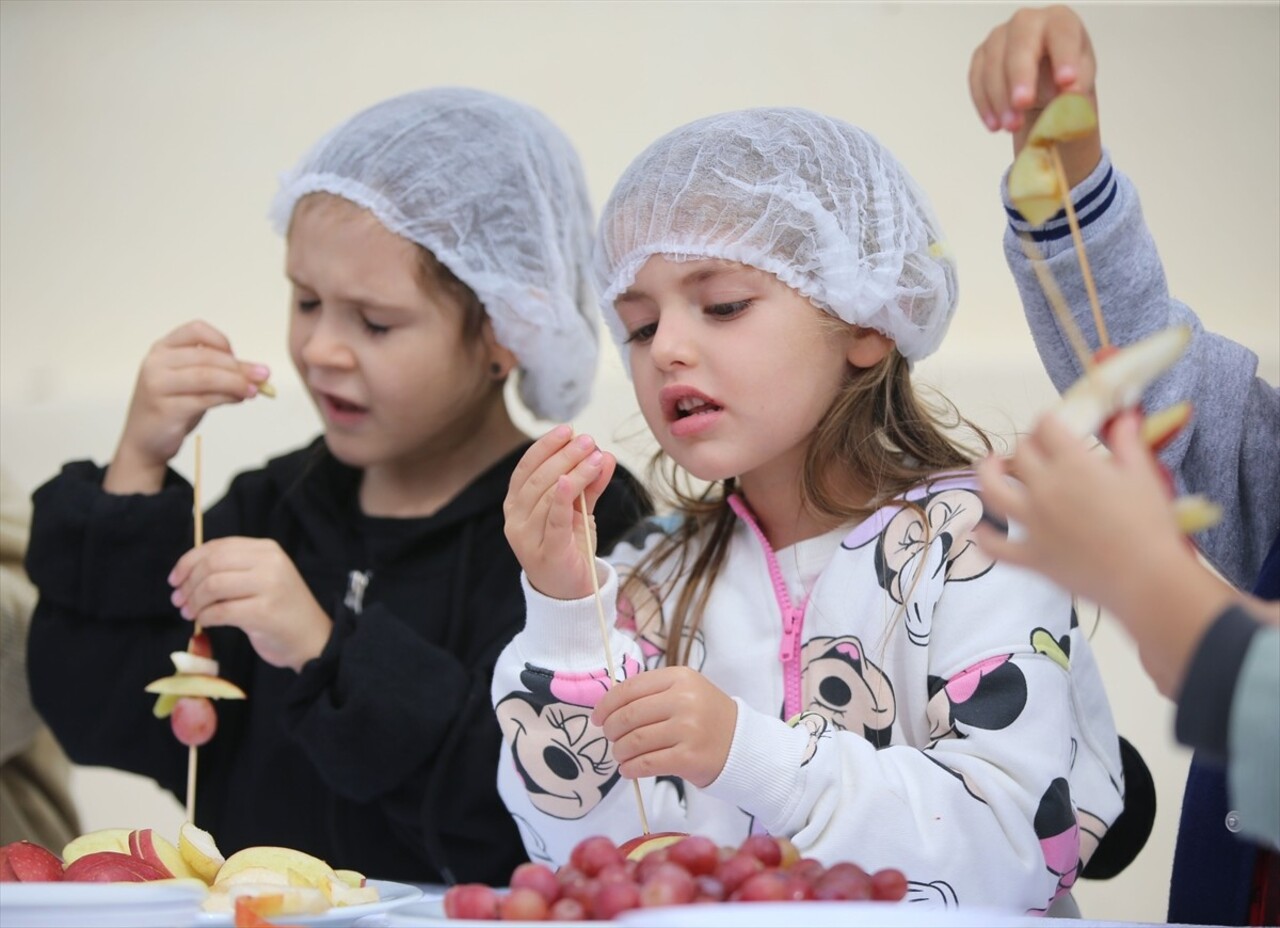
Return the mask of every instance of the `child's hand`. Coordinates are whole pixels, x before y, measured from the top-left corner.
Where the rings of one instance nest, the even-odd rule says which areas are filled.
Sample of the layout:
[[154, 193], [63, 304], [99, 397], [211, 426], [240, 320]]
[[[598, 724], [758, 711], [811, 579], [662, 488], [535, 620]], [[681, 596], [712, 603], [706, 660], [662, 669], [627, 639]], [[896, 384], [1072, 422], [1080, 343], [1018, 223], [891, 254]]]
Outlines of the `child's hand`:
[[241, 537], [228, 537], [212, 540], [187, 552], [175, 566], [168, 579], [175, 589], [171, 600], [185, 618], [199, 622], [203, 627], [234, 626], [242, 629], [261, 658], [271, 665], [299, 670], [307, 661], [320, 655], [331, 634], [332, 621], [317, 602], [292, 561], [275, 540]]
[[1010, 464], [1020, 483], [1005, 480], [1003, 462], [991, 456], [977, 468], [985, 508], [997, 516], [1020, 524], [1025, 534], [1015, 541], [985, 524], [980, 524], [975, 535], [980, 546], [999, 560], [1031, 568], [1112, 611], [1125, 611], [1170, 571], [1195, 560], [1178, 528], [1165, 485], [1155, 460], [1141, 438], [1139, 415], [1128, 411], [1117, 418], [1111, 431], [1112, 457], [1091, 448], [1050, 414], [1040, 419], [1032, 433], [1020, 441]]
[[164, 469], [209, 408], [220, 404], [237, 403], [257, 394], [259, 385], [270, 376], [266, 366], [236, 360], [227, 337], [204, 321], [192, 321], [173, 331], [152, 346], [140, 368], [122, 437], [107, 473], [103, 488], [114, 493], [157, 492], [163, 484]]
[[[1096, 61], [1090, 38], [1079, 16], [1069, 7], [1058, 5], [1042, 8], [1028, 8], [1017, 11], [1007, 22], [995, 28], [972, 55], [969, 76], [970, 93], [980, 118], [990, 131], [1008, 130], [1013, 133], [1015, 156], [1021, 150], [1038, 114], [1058, 93], [1073, 92], [1088, 96], [1097, 110], [1095, 79]], [[1074, 186], [1090, 174], [1101, 156], [1100, 134], [1096, 132], [1089, 136], [1060, 146], [1070, 185]]]
[[[532, 444], [513, 472], [504, 506], [505, 534], [532, 587], [548, 597], [567, 600], [578, 599], [592, 595], [594, 563], [587, 563], [583, 534], [589, 529], [587, 519], [611, 478], [617, 463], [613, 455], [599, 450], [590, 435], [574, 436], [568, 425], [560, 425]], [[588, 513], [579, 510], [579, 497], [585, 490]]]
[[623, 776], [631, 778], [666, 775], [680, 776], [702, 789], [719, 777], [728, 756], [737, 719], [737, 704], [699, 672], [685, 666], [662, 667], [639, 674], [613, 686], [596, 705], [590, 721], [603, 729]]

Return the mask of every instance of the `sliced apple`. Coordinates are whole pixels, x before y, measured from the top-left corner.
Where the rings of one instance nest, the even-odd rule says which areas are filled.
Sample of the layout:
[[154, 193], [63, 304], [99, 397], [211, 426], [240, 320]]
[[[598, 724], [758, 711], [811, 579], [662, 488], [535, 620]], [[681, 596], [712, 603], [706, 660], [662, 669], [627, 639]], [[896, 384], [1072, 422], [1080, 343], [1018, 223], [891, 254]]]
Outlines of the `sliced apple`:
[[198, 655], [187, 651], [174, 651], [169, 654], [177, 674], [198, 674], [215, 677], [219, 674], [219, 663], [210, 657]]
[[366, 904], [377, 902], [381, 898], [378, 889], [372, 886], [353, 887], [347, 883], [335, 874], [319, 887], [329, 905], [335, 907]]
[[68, 866], [81, 857], [97, 851], [113, 851], [124, 854], [130, 854], [130, 836], [132, 829], [124, 828], [111, 828], [92, 831], [74, 838], [62, 850], [63, 864]]
[[242, 871], [251, 868], [268, 870], [280, 875], [284, 883], [294, 885], [303, 885], [321, 889], [330, 878], [337, 878], [332, 868], [323, 860], [295, 849], [271, 846], [255, 846], [238, 851], [227, 858], [217, 874], [215, 885], [222, 884]]
[[1062, 209], [1065, 193], [1062, 189], [1047, 150], [1036, 146], [1028, 145], [1023, 148], [1012, 164], [1007, 180], [1009, 196], [1015, 207], [1029, 224], [1040, 226]]
[[148, 861], [130, 854], [105, 850], [91, 852], [78, 858], [65, 867], [62, 880], [72, 882], [146, 882], [168, 878], [170, 875]]
[[1173, 501], [1175, 519], [1180, 530], [1185, 534], [1194, 534], [1209, 528], [1221, 521], [1222, 511], [1221, 506], [1202, 496], [1197, 494], [1180, 497]]
[[1082, 95], [1070, 93], [1056, 96], [1043, 110], [1030, 131], [1025, 145], [1013, 162], [1008, 177], [1009, 196], [1015, 207], [1031, 225], [1041, 225], [1062, 209], [1069, 191], [1063, 188], [1049, 150], [1054, 144], [1084, 137], [1097, 129], [1097, 114], [1092, 102]]
[[348, 885], [354, 888], [359, 888], [366, 885], [366, 877], [361, 873], [353, 870], [345, 869], [336, 869], [334, 871], [338, 878]]
[[1153, 452], [1158, 452], [1168, 444], [1182, 429], [1190, 419], [1192, 411], [1191, 402], [1183, 401], [1153, 413], [1147, 414], [1142, 422], [1141, 433], [1142, 439]]
[[42, 846], [26, 840], [20, 840], [0, 847], [0, 882], [58, 882], [63, 880], [63, 864], [60, 858]]
[[129, 840], [131, 853], [165, 871], [169, 877], [184, 879], [199, 879], [198, 873], [188, 864], [175, 846], [148, 827], [131, 832]]
[[212, 836], [206, 831], [189, 822], [184, 822], [179, 831], [178, 850], [186, 864], [207, 884], [212, 884], [225, 861]]
[[1046, 148], [1058, 142], [1071, 141], [1085, 136], [1096, 130], [1098, 125], [1096, 110], [1091, 101], [1083, 95], [1075, 93], [1065, 93], [1057, 96], [1044, 107], [1027, 137], [1026, 145]]
[[1081, 438], [1095, 434], [1108, 418], [1120, 410], [1136, 405], [1146, 387], [1173, 364], [1184, 353], [1192, 335], [1188, 326], [1175, 326], [1158, 332], [1148, 337], [1118, 350], [1098, 363], [1062, 394], [1061, 400], [1052, 412]]
[[651, 852], [675, 843], [688, 835], [681, 832], [655, 832], [641, 835], [623, 842], [617, 847], [627, 859], [637, 861]]
[[213, 654], [211, 642], [206, 631], [201, 631], [192, 635], [188, 643], [187, 652], [194, 655], [211, 659]]
[[165, 718], [171, 715], [179, 699], [184, 698], [173, 694], [163, 694], [158, 696], [152, 710], [154, 717], [161, 719]]
[[246, 866], [224, 876], [220, 875], [211, 888], [216, 891], [230, 892], [230, 887], [238, 885], [246, 885], [284, 887], [290, 886], [289, 876], [284, 872], [264, 866]]
[[146, 692], [164, 695], [202, 697], [217, 699], [246, 699], [246, 694], [238, 686], [222, 678], [200, 674], [179, 674], [154, 680], [145, 687]]

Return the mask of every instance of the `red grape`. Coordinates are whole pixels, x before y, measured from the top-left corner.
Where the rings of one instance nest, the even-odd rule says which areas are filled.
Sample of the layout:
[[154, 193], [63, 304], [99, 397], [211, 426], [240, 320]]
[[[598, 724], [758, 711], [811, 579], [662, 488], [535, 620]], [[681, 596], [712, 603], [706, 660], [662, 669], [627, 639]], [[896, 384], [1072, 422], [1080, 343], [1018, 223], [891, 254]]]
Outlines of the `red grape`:
[[814, 898], [821, 900], [868, 900], [872, 898], [872, 890], [871, 877], [860, 867], [846, 861], [834, 865], [818, 879], [814, 887]]
[[827, 870], [821, 862], [813, 858], [799, 858], [787, 871], [793, 876], [814, 884]]
[[739, 852], [729, 858], [721, 862], [715, 874], [724, 887], [726, 893], [732, 893], [745, 879], [762, 870], [764, 866], [756, 856], [747, 853]]
[[787, 878], [775, 870], [764, 870], [746, 878], [733, 893], [730, 899], [748, 902], [771, 901], [781, 901], [787, 897]]
[[571, 851], [570, 863], [588, 877], [593, 877], [605, 866], [616, 863], [622, 863], [625, 858], [611, 839], [605, 836], [591, 836], [578, 843]]
[[678, 864], [667, 862], [658, 866], [643, 883], [640, 889], [641, 903], [645, 906], [676, 905], [690, 903], [696, 897], [698, 888], [694, 877], [686, 870]]
[[872, 899], [887, 901], [898, 901], [905, 897], [908, 887], [906, 876], [900, 871], [889, 867], [878, 871], [871, 875], [872, 893]]
[[217, 719], [216, 712], [211, 700], [205, 697], [182, 697], [174, 704], [171, 716], [171, 727], [176, 738], [184, 745], [197, 747], [206, 743], [213, 737], [217, 727]]
[[778, 867], [782, 857], [782, 851], [774, 837], [764, 834], [755, 834], [748, 837], [741, 846], [741, 851], [755, 856], [767, 867]]
[[561, 898], [552, 905], [548, 912], [548, 920], [562, 922], [582, 921], [587, 919], [587, 911], [579, 901], [569, 898]]
[[669, 860], [682, 866], [691, 874], [696, 876], [714, 873], [719, 862], [719, 851], [712, 839], [702, 836], [689, 836], [670, 846], [666, 851]]
[[448, 918], [483, 920], [495, 920], [498, 916], [498, 893], [491, 887], [481, 883], [456, 884], [447, 890], [443, 899], [444, 912]]
[[518, 888], [529, 888], [539, 893], [548, 905], [554, 903], [560, 896], [561, 888], [555, 872], [545, 865], [534, 862], [526, 862], [519, 865], [513, 872], [509, 884], [513, 891]]
[[632, 882], [611, 882], [598, 886], [590, 911], [594, 918], [605, 920], [611, 919], [620, 912], [641, 907], [641, 890]]
[[715, 876], [703, 875], [695, 878], [699, 892], [694, 901], [700, 902], [705, 901], [713, 902], [724, 900], [726, 893], [723, 885]]
[[541, 921], [546, 919], [548, 912], [548, 903], [538, 891], [529, 887], [519, 887], [508, 892], [498, 903], [498, 912], [501, 919], [508, 921]]

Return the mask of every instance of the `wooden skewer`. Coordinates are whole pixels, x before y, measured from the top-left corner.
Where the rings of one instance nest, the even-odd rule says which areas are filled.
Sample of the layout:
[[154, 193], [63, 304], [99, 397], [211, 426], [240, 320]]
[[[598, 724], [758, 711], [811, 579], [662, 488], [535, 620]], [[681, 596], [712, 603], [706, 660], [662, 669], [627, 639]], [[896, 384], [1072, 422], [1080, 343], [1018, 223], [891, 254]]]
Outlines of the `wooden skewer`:
[[1086, 373], [1092, 369], [1095, 363], [1092, 355], [1064, 297], [1057, 285], [1042, 256], [1028, 233], [1022, 232], [1019, 237], [1024, 253], [1028, 258], [1059, 323]]
[[[194, 441], [194, 455], [193, 511], [195, 528], [194, 535], [194, 546], [199, 547], [203, 541], [202, 484], [202, 435], [196, 434]], [[188, 755], [187, 787], [186, 798], [186, 816], [188, 821], [194, 824], [195, 820], [194, 810], [195, 804], [197, 764], [197, 745], [190, 745]], [[201, 630], [198, 620], [194, 624], [193, 636], [199, 634]]]
[[[584, 537], [584, 550], [591, 579], [593, 592], [604, 649], [607, 670], [611, 684], [617, 682], [615, 667], [611, 649], [608, 625], [604, 611], [595, 564], [595, 555], [592, 530], [588, 515], [585, 491], [580, 494], [580, 504], [585, 526]], [[642, 827], [643, 835], [651, 834], [638, 779], [633, 779], [632, 782]]]
[[1099, 338], [1099, 348], [1106, 348], [1109, 344], [1109, 339], [1094, 281], [1086, 254], [1078, 221], [1071, 198], [1064, 165], [1057, 145], [1051, 145], [1049, 151], [1063, 196], [1064, 204], [1073, 242], [1090, 302]]

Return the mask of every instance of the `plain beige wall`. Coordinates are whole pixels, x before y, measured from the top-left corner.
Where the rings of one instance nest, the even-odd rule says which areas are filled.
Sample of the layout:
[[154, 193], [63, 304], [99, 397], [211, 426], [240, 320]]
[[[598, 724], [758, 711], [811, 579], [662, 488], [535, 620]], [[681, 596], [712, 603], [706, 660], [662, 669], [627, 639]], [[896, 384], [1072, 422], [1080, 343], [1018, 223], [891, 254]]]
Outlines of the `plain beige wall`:
[[[287, 362], [282, 245], [263, 219], [277, 176], [322, 132], [359, 108], [408, 89], [441, 84], [473, 85], [514, 96], [543, 109], [577, 141], [597, 205], [631, 156], [673, 126], [714, 111], [769, 103], [812, 107], [863, 125], [893, 148], [930, 194], [959, 259], [963, 298], [945, 346], [918, 371], [987, 427], [1008, 436], [1054, 399], [1032, 347], [1000, 249], [999, 177], [1009, 158], [1008, 141], [982, 130], [969, 104], [965, 76], [973, 46], [1016, 8], [1012, 4], [660, 2], [32, 2], [5, 0], [0, 5], [0, 439], [5, 467], [32, 489], [71, 457], [108, 457], [120, 428], [138, 363], [151, 342], [190, 317], [203, 317], [226, 331], [241, 355], [272, 364], [281, 397], [211, 414], [203, 426], [208, 494], [219, 492], [230, 474], [308, 439], [319, 424]], [[1208, 326], [1256, 348], [1271, 383], [1280, 367], [1278, 120], [1280, 5], [1083, 5], [1098, 50], [1104, 136], [1120, 167], [1136, 178], [1175, 293], [1196, 308]], [[1094, 636], [1122, 732], [1137, 744], [1155, 770], [1161, 805], [1156, 831], [1139, 860], [1121, 878], [1077, 891], [1087, 915], [1098, 918], [1162, 921], [1176, 817], [1188, 755], [1170, 740], [1171, 711], [1145, 678], [1128, 645], [1105, 617]], [[85, 770], [76, 781], [88, 828], [148, 824], [174, 835], [183, 812], [146, 782], [110, 771]], [[634, 465], [645, 451], [630, 389], [612, 346], [605, 345], [595, 401], [578, 422]], [[189, 450], [175, 463], [190, 473]]]

